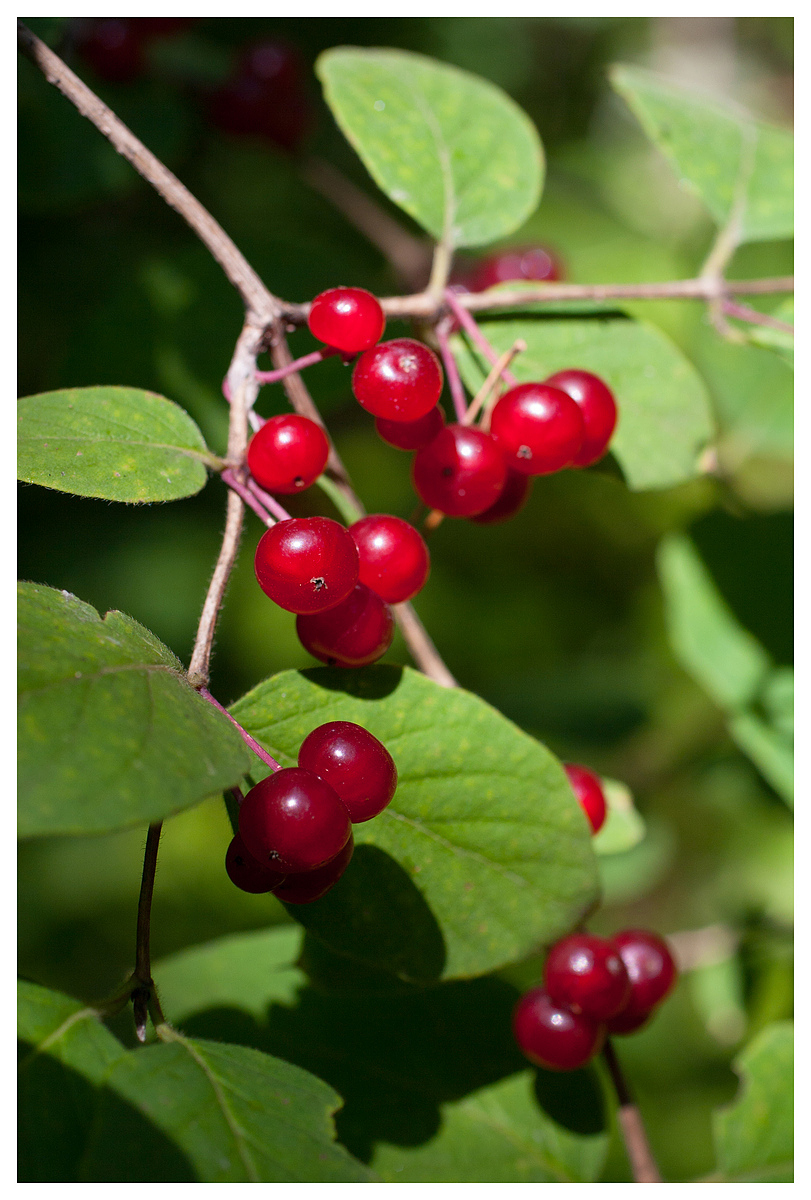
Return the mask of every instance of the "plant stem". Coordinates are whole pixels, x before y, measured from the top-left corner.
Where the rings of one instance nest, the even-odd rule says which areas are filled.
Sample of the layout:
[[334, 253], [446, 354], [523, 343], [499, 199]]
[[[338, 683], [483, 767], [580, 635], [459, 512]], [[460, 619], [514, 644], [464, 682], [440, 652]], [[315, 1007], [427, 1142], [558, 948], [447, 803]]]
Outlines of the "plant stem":
[[[484, 335], [473, 318], [460, 304], [457, 295], [449, 289], [446, 289], [445, 296], [448, 305], [462, 327], [477, 347], [494, 366], [499, 360], [499, 355]], [[515, 386], [518, 382], [511, 372], [504, 370], [499, 372], [510, 386]]]
[[724, 314], [747, 322], [778, 330], [793, 336], [795, 327], [768, 314], [762, 313], [748, 305], [738, 304], [726, 298], [722, 303], [722, 310]]
[[631, 1094], [610, 1039], [606, 1039], [602, 1053], [610, 1074], [619, 1105], [618, 1112], [618, 1119], [635, 1182], [648, 1183], [660, 1183], [662, 1179], [650, 1148], [640, 1114]]
[[276, 524], [274, 518], [270, 516], [258, 498], [253, 495], [249, 488], [238, 479], [235, 472], [231, 469], [226, 469], [220, 474], [223, 480], [263, 522], [266, 526], [271, 527]]
[[458, 686], [457, 682], [442, 659], [410, 602], [392, 605], [396, 620], [406, 641], [410, 652], [423, 673], [442, 686], [450, 688]]
[[270, 514], [274, 517], [276, 521], [283, 521], [290, 520], [291, 516], [287, 511], [271, 494], [266, 491], [249, 475], [247, 478], [247, 486], [250, 493], [263, 504]]
[[485, 406], [500, 377], [505, 373], [506, 369], [516, 356], [527, 349], [527, 343], [521, 339], [517, 339], [510, 348], [501, 355], [493, 366], [470, 406], [462, 423], [467, 425], [472, 424], [481, 408]]
[[111, 143], [119, 154], [133, 166], [184, 219], [206, 246], [241, 296], [247, 310], [267, 321], [280, 311], [280, 303], [266, 287], [226, 233], [205, 208], [163, 164], [93, 92], [68, 68], [66, 64], [22, 23], [18, 21], [18, 46], [39, 68], [45, 76]]
[[136, 955], [135, 976], [138, 983], [148, 989], [152, 987], [150, 948], [150, 918], [159, 844], [162, 828], [162, 821], [149, 825], [147, 836], [138, 906], [136, 937]]
[[198, 688], [199, 694], [225, 715], [238, 730], [246, 743], [263, 762], [270, 767], [273, 772], [281, 769], [280, 765], [233, 717], [224, 706], [220, 704], [206, 688]]
[[467, 411], [467, 405], [462, 384], [455, 359], [450, 348], [448, 336], [448, 322], [442, 319], [435, 328], [435, 333], [440, 349], [454, 406], [457, 422], [464, 424]]
[[330, 347], [324, 347], [272, 371], [256, 371], [256, 377], [258, 382], [263, 385], [282, 381], [288, 375], [322, 361], [326, 358], [338, 354], [338, 351]]

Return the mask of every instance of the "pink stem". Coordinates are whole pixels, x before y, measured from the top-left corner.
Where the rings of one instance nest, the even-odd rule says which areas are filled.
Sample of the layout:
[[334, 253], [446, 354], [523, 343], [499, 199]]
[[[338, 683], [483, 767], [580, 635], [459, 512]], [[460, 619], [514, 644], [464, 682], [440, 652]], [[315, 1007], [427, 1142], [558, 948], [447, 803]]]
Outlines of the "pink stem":
[[[492, 365], [498, 360], [499, 355], [483, 334], [475, 320], [458, 302], [457, 298], [452, 290], [446, 289], [444, 295], [448, 306], [460, 325]], [[511, 372], [503, 371], [502, 376], [511, 388], [519, 382]]]
[[281, 521], [290, 520], [291, 516], [273, 496], [259, 486], [253, 478], [249, 476], [248, 478], [247, 485], [250, 491], [267, 509], [277, 520]]
[[268, 527], [272, 527], [276, 522], [268, 513], [260, 502], [236, 476], [232, 469], [228, 468], [220, 473], [223, 480], [256, 514]]
[[745, 304], [740, 304], [725, 298], [722, 303], [722, 309], [725, 314], [753, 324], [757, 324], [778, 330], [793, 335], [794, 331], [793, 325], [784, 322], [768, 314], [762, 313]]
[[457, 420], [460, 424], [464, 422], [467, 410], [467, 405], [463, 387], [455, 360], [450, 347], [447, 332], [447, 322], [440, 322], [435, 330], [447, 376]]
[[340, 353], [336, 349], [326, 346], [273, 371], [256, 371], [256, 379], [261, 384], [277, 383], [289, 375], [319, 362], [328, 357]]
[[281, 766], [262, 747], [231, 715], [212, 695], [206, 688], [200, 688], [198, 693], [202, 696], [227, 717], [239, 731], [244, 741], [257, 755], [260, 759], [274, 771], [280, 770]]

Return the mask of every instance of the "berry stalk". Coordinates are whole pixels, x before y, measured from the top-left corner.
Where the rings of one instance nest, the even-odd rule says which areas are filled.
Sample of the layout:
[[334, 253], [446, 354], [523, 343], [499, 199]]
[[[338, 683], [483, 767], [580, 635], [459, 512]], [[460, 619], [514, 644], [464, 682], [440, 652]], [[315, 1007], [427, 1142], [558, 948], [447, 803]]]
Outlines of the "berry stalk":
[[[450, 289], [446, 289], [444, 294], [445, 300], [448, 306], [460, 325], [491, 364], [495, 365], [500, 356], [481, 331], [476, 321], [460, 303], [455, 293]], [[511, 387], [517, 385], [518, 381], [510, 372], [504, 370], [503, 375], [505, 380]]]
[[437, 324], [435, 331], [447, 377], [457, 421], [463, 424], [468, 410], [463, 387], [455, 359], [453, 355], [449, 344], [448, 333], [449, 323], [445, 319]]
[[247, 486], [240, 482], [233, 470], [228, 468], [221, 475], [223, 480], [262, 521], [267, 527], [272, 527], [276, 522], [267, 512], [258, 498], [254, 496]]
[[275, 772], [282, 769], [280, 765], [233, 717], [213, 696], [205, 687], [198, 689], [200, 695], [226, 716], [237, 729], [245, 742], [263, 762]]
[[280, 382], [289, 375], [321, 361], [338, 353], [336, 349], [326, 346], [320, 349], [271, 371], [256, 371], [257, 382], [262, 385]]
[[640, 1113], [633, 1099], [610, 1039], [606, 1039], [602, 1052], [603, 1058], [607, 1066], [618, 1101], [618, 1121], [625, 1145], [635, 1182], [644, 1183], [661, 1183], [662, 1178], [650, 1147]]

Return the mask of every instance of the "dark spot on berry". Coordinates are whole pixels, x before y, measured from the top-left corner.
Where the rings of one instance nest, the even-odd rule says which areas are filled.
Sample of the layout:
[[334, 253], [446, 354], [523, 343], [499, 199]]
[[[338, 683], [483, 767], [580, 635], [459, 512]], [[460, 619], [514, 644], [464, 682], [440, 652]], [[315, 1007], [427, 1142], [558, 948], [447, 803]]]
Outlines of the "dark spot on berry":
[[293, 482], [296, 487], [300, 488], [304, 486], [304, 479], [300, 474], [294, 478]]
[[441, 474], [443, 478], [450, 478], [454, 475], [453, 467], [447, 466], [441, 469]]
[[521, 445], [516, 452], [518, 457], [524, 459], [532, 459], [532, 452], [529, 446], [525, 445]]
[[315, 591], [319, 592], [326, 587], [326, 581], [324, 577], [314, 577], [310, 579], [310, 583], [313, 584]]

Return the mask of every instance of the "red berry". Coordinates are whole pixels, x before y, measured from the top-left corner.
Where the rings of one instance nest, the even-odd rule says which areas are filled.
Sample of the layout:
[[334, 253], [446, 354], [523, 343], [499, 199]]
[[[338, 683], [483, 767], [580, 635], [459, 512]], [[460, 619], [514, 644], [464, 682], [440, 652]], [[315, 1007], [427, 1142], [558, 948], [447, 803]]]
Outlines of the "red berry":
[[307, 130], [311, 117], [310, 105], [303, 87], [303, 69], [299, 57], [293, 48], [281, 42], [271, 41], [251, 46], [242, 56], [233, 75], [212, 97], [209, 114], [213, 123], [228, 132], [238, 135], [257, 135], [268, 139], [287, 150], [296, 149]]
[[385, 327], [385, 316], [379, 302], [370, 292], [358, 287], [336, 287], [319, 294], [312, 302], [308, 319], [308, 326], [313, 335], [331, 347], [349, 354], [355, 354], [375, 346], [379, 341]]
[[314, 870], [333, 859], [343, 848], [351, 833], [351, 824], [348, 812], [333, 789], [326, 783], [310, 772], [297, 767], [279, 770], [262, 781], [249, 791], [242, 803], [239, 814], [239, 832], [247, 849], [260, 863], [284, 874]]
[[490, 429], [491, 435], [501, 449], [510, 468], [529, 475], [540, 475], [554, 472], [570, 464], [579, 450], [584, 434], [584, 423], [578, 406], [566, 392], [546, 384], [527, 383], [518, 385], [502, 395], [492, 410]]
[[301, 644], [316, 658], [330, 666], [359, 667], [370, 664], [384, 655], [391, 643], [394, 631], [394, 617], [388, 605], [365, 585], [359, 583], [341, 603], [325, 611], [297, 617], [296, 628]]
[[524, 280], [539, 281], [554, 281], [562, 278], [563, 272], [560, 262], [548, 248], [540, 246], [510, 248], [482, 259], [466, 276], [464, 281], [472, 292], [480, 292], [504, 282]]
[[409, 523], [397, 517], [384, 514], [365, 516], [348, 528], [357, 547], [359, 556], [359, 580], [389, 604], [407, 601], [419, 592], [427, 580], [430, 568], [429, 551], [420, 533]]
[[323, 471], [329, 454], [329, 444], [323, 429], [312, 419], [293, 413], [270, 417], [252, 438], [248, 446], [247, 461], [251, 475], [261, 487], [272, 493], [292, 494], [309, 487]]
[[256, 576], [262, 590], [282, 608], [295, 613], [319, 613], [337, 604], [351, 594], [358, 575], [358, 553], [352, 537], [344, 527], [330, 518], [315, 516], [281, 521], [267, 531], [258, 542], [255, 559]]
[[518, 1003], [513, 1013], [513, 1033], [519, 1048], [533, 1063], [552, 1070], [572, 1070], [583, 1066], [600, 1048], [604, 1039], [605, 1027], [584, 1015], [575, 1013], [566, 1007], [555, 1004], [545, 989], [537, 988], [525, 994]]
[[324, 780], [334, 789], [349, 812], [352, 823], [364, 822], [378, 815], [391, 801], [397, 787], [397, 770], [393, 759], [383, 744], [362, 726], [346, 721], [334, 721], [319, 726], [306, 737], [299, 750], [298, 764]]
[[620, 932], [611, 939], [625, 965], [631, 987], [630, 997], [623, 1009], [608, 1024], [609, 1031], [618, 1034], [633, 1032], [643, 1024], [656, 1006], [662, 1002], [675, 984], [677, 972], [673, 958], [665, 941], [652, 932], [639, 929], [628, 929]]
[[499, 523], [507, 520], [517, 514], [526, 502], [531, 488], [531, 477], [508, 468], [506, 480], [500, 495], [494, 504], [483, 512], [469, 519], [478, 524], [486, 524]]
[[607, 803], [600, 779], [597, 775], [580, 765], [565, 763], [564, 768], [576, 797], [589, 821], [594, 835], [598, 832], [604, 823], [607, 815]]
[[571, 396], [579, 406], [584, 423], [585, 433], [581, 447], [573, 459], [572, 466], [585, 467], [599, 460], [606, 452], [617, 422], [617, 406], [612, 392], [600, 378], [586, 371], [571, 369], [559, 372], [549, 377], [544, 383], [561, 389]]
[[307, 904], [318, 900], [330, 890], [342, 875], [352, 857], [354, 849], [354, 842], [351, 832], [349, 838], [342, 850], [326, 864], [312, 871], [288, 875], [282, 883], [273, 888], [273, 894], [285, 903], [292, 904]]
[[412, 469], [414, 488], [424, 503], [453, 517], [470, 517], [486, 511], [496, 503], [505, 484], [507, 470], [504, 457], [491, 437], [478, 428], [454, 424], [445, 427], [430, 443], [416, 454]]
[[395, 448], [411, 451], [417, 450], [428, 444], [438, 434], [445, 424], [445, 419], [441, 408], [437, 404], [427, 414], [415, 421], [394, 421], [379, 417], [375, 417], [375, 427], [378, 434], [384, 441]]
[[282, 884], [287, 877], [285, 873], [269, 869], [250, 854], [238, 832], [233, 838], [228, 847], [225, 860], [226, 872], [233, 883], [243, 891], [254, 894], [267, 893]]
[[424, 416], [437, 404], [442, 388], [443, 378], [439, 360], [427, 346], [411, 338], [400, 338], [381, 343], [363, 353], [354, 367], [352, 379], [352, 390], [361, 406], [376, 417], [412, 422]]
[[112, 82], [124, 83], [133, 81], [142, 73], [144, 65], [142, 45], [128, 18], [93, 18], [78, 40], [78, 51], [99, 78]]
[[617, 949], [612, 942], [587, 934], [572, 934], [552, 947], [546, 961], [544, 973], [544, 984], [554, 1002], [586, 1015], [599, 1022], [605, 1021], [619, 1013], [630, 998], [631, 988], [626, 969]]

